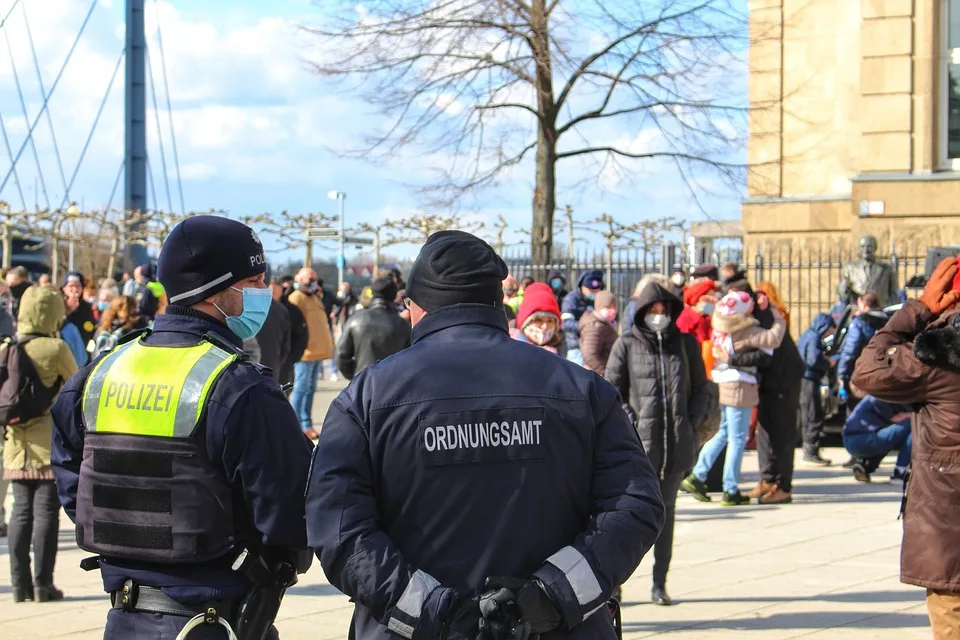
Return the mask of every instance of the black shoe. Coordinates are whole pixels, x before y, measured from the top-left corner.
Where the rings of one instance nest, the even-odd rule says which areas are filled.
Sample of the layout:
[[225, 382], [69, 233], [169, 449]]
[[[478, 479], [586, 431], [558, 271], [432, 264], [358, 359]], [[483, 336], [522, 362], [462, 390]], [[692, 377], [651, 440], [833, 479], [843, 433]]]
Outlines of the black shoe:
[[803, 461], [809, 463], [815, 464], [821, 466], [830, 466], [832, 463], [832, 461], [821, 457], [819, 450], [812, 453], [805, 453], [803, 457]]
[[36, 600], [41, 603], [64, 600], [64, 593], [52, 585], [48, 586], [36, 586]]
[[8, 536], [8, 526], [5, 522], [0, 522], [0, 538], [4, 538]]
[[857, 461], [857, 458], [851, 456], [849, 459], [842, 464], [842, 467], [848, 469], [853, 468]]
[[651, 594], [651, 599], [652, 603], [661, 606], [670, 606], [674, 603], [667, 593], [664, 586], [653, 586]]
[[723, 506], [740, 506], [750, 504], [750, 497], [743, 496], [739, 490], [733, 493], [723, 492], [721, 504]]
[[692, 474], [683, 480], [681, 486], [681, 490], [692, 495], [698, 500], [702, 502], [711, 502], [711, 498], [708, 494], [708, 489], [707, 485]]
[[855, 479], [859, 482], [866, 483], [870, 483], [871, 481], [870, 473], [867, 470], [865, 466], [862, 462], [859, 461], [853, 465], [853, 474]]
[[890, 477], [891, 481], [902, 480], [906, 479], [906, 469], [899, 467], [895, 467]]
[[34, 593], [33, 586], [29, 588], [13, 588], [12, 592], [14, 603], [21, 603], [27, 601], [34, 601]]

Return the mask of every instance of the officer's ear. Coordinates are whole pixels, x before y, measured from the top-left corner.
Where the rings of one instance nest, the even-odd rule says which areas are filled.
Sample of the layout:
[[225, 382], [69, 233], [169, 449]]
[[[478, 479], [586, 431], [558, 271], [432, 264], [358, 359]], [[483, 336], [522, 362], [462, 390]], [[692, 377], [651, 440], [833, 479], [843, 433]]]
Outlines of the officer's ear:
[[416, 326], [416, 324], [422, 320], [429, 312], [425, 310], [415, 303], [412, 299], [406, 298], [405, 303], [410, 313], [411, 327]]

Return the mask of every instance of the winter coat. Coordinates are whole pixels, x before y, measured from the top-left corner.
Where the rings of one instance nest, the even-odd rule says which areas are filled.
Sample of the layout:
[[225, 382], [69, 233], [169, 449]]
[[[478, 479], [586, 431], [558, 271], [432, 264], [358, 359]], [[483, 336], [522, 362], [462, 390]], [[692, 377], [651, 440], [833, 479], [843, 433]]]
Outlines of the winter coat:
[[960, 527], [960, 512], [955, 507], [960, 501], [960, 403], [957, 398], [960, 387], [960, 335], [952, 325], [956, 315], [931, 324], [934, 317], [920, 300], [909, 300], [874, 337], [857, 360], [852, 381], [859, 389], [884, 401], [911, 405], [916, 412], [912, 421], [912, 469], [906, 497], [901, 558], [901, 581], [937, 591], [960, 592], [960, 545], [957, 541], [957, 532]]
[[[906, 413], [912, 413], [911, 408], [904, 404], [889, 403], [868, 395], [859, 402], [844, 424], [843, 431], [843, 436], [874, 433], [891, 425], [894, 417]], [[910, 425], [910, 418], [900, 421], [900, 424]]]
[[73, 323], [65, 322], [60, 329], [60, 337], [66, 343], [78, 366], [84, 366], [88, 363], [89, 355], [79, 330]]
[[291, 335], [290, 316], [286, 309], [280, 302], [272, 301], [270, 307], [267, 318], [256, 338], [260, 348], [260, 363], [270, 368], [274, 379], [280, 380], [281, 371], [288, 357], [290, 351]]
[[306, 322], [308, 330], [308, 341], [299, 361], [309, 362], [329, 359], [333, 357], [334, 346], [330, 329], [329, 318], [325, 310], [322, 299], [316, 295], [297, 290], [290, 294], [289, 301], [301, 311]]
[[15, 319], [18, 317], [20, 302], [24, 293], [29, 287], [34, 285], [28, 280], [23, 282], [10, 286], [11, 296], [11, 312]]
[[849, 381], [853, 373], [856, 360], [877, 331], [883, 327], [888, 320], [888, 316], [883, 311], [877, 310], [863, 313], [853, 319], [847, 331], [840, 349], [837, 367], [837, 376], [840, 380]]
[[[764, 397], [777, 398], [786, 393], [790, 393], [799, 388], [805, 369], [805, 365], [795, 342], [787, 329], [779, 347], [769, 354], [761, 350], [756, 350], [738, 353], [731, 359], [730, 364], [737, 367], [748, 367], [753, 366], [758, 368], [760, 382], [759, 391], [762, 403]], [[763, 329], [772, 328], [776, 322], [771, 307], [764, 311], [755, 307], [754, 314]], [[787, 315], [783, 320], [788, 324]]]
[[584, 313], [593, 309], [593, 302], [587, 299], [582, 293], [582, 288], [587, 280], [594, 279], [603, 280], [603, 273], [598, 270], [587, 270], [582, 273], [578, 279], [576, 287], [564, 298], [561, 304], [561, 320], [568, 352], [579, 348], [580, 333], [579, 322]]
[[[772, 355], [782, 342], [786, 331], [786, 322], [778, 313], [774, 315], [774, 325], [769, 329], [763, 329], [756, 317], [739, 315], [725, 316], [715, 311], [712, 321], [714, 333], [714, 352], [721, 348], [717, 343], [718, 335], [725, 334], [729, 336], [729, 341], [732, 351], [727, 354], [731, 359], [746, 351], [760, 349], [766, 350], [768, 355]], [[710, 377], [719, 385], [720, 404], [724, 406], [739, 407], [756, 407], [759, 403], [759, 382], [757, 367], [739, 367], [730, 363], [717, 362]]]
[[290, 348], [278, 379], [283, 384], [294, 381], [294, 364], [300, 361], [309, 340], [309, 330], [305, 319], [300, 309], [289, 301], [289, 291], [281, 298], [281, 302], [288, 314], [290, 321]]
[[[684, 306], [680, 300], [655, 283], [651, 283], [640, 293], [632, 333], [620, 337], [614, 345], [606, 369], [606, 378], [616, 387], [636, 418], [636, 427], [646, 453], [658, 474], [687, 472], [694, 465], [697, 445], [696, 431], [707, 418], [709, 400], [706, 375], [700, 353], [700, 346], [693, 337], [679, 332], [674, 325]], [[660, 339], [642, 322], [647, 308], [656, 301], [664, 301], [669, 307], [673, 321]]]
[[363, 371], [331, 404], [315, 451], [306, 498], [308, 540], [332, 585], [348, 594], [355, 603], [350, 637], [360, 640], [394, 640], [399, 636], [389, 629], [417, 630], [417, 637], [441, 638], [440, 627], [429, 624], [434, 608], [458, 594], [479, 594], [488, 576], [516, 576], [538, 579], [563, 616], [559, 630], [542, 637], [552, 640], [615, 640], [617, 636], [607, 602], [615, 587], [627, 580], [658, 536], [665, 516], [658, 482], [614, 388], [596, 374], [545, 351], [511, 340], [502, 310], [488, 305], [460, 304], [432, 311], [412, 329], [413, 346]]
[[338, 371], [347, 379], [351, 380], [365, 368], [410, 346], [411, 336], [411, 326], [395, 312], [391, 304], [381, 298], [374, 298], [368, 308], [357, 312], [344, 325], [342, 335], [336, 350], [336, 362]]
[[[61, 385], [75, 374], [78, 366], [67, 344], [54, 336], [64, 317], [66, 307], [60, 293], [41, 287], [31, 287], [23, 294], [20, 304], [17, 330], [19, 336], [40, 336], [29, 341], [23, 348], [35, 367], [41, 383], [46, 386]], [[41, 416], [19, 425], [7, 425], [3, 455], [3, 479], [8, 480], [53, 480], [54, 476], [50, 464], [53, 423], [49, 410]]]
[[819, 313], [814, 319], [810, 328], [801, 335], [798, 343], [798, 347], [805, 364], [804, 379], [818, 381], [830, 370], [830, 361], [824, 354], [822, 343], [823, 338], [834, 325], [832, 318], [828, 314]]
[[582, 315], [579, 323], [580, 331], [580, 346], [585, 366], [599, 375], [604, 376], [608, 359], [613, 346], [618, 336], [616, 328], [612, 325], [604, 321], [592, 312]]
[[[93, 338], [96, 332], [97, 327], [92, 305], [81, 297], [77, 308], [70, 313], [66, 315], [66, 321], [76, 326], [79, 330], [84, 348]], [[85, 364], [85, 360], [84, 362], [79, 364]]]

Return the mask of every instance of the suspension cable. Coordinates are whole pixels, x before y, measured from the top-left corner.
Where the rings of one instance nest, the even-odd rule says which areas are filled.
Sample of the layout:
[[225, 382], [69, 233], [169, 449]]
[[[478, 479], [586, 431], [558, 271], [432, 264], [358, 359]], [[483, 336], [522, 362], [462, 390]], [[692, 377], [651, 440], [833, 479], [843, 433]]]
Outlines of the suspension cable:
[[[27, 36], [33, 59], [34, 67], [42, 96], [46, 94], [41, 70], [38, 59], [27, 12], [26, 2], [21, 3]], [[49, 106], [45, 112], [51, 137], [58, 170], [63, 188], [68, 197], [66, 176], [64, 171], [58, 142], [56, 137], [51, 110]]]
[[162, 173], [170, 213], [174, 211], [172, 201], [166, 160], [163, 142], [163, 137], [157, 100], [151, 58], [149, 51], [149, 47], [145, 46], [144, 50], [148, 71], [148, 80], [155, 116], [158, 138], [159, 149], [162, 167]]
[[[12, 165], [14, 179], [14, 183], [17, 189], [22, 205], [23, 210], [27, 211], [27, 206], [22, 189], [21, 183], [18, 175], [15, 169], [16, 165], [13, 156], [12, 149], [10, 145], [6, 127], [2, 112], [0, 112], [0, 133], [2, 136], [4, 144], [7, 150], [7, 154]], [[0, 194], [2, 194], [2, 189], [0, 189]]]
[[52, 85], [49, 93], [45, 96], [39, 113], [28, 131], [27, 138], [21, 146], [13, 161], [13, 165], [7, 173], [0, 185], [0, 193], [3, 190], [14, 171], [15, 167], [27, 145], [29, 139], [32, 135], [41, 117], [48, 107], [49, 101], [55, 91], [83, 33], [96, 6], [98, 0], [93, 0], [91, 6], [71, 47], [64, 62], [59, 71]]
[[[10, 43], [9, 32], [4, 34], [13, 73], [13, 76], [25, 122], [29, 122], [29, 116], [24, 98], [17, 68], [14, 58], [12, 47]], [[41, 189], [44, 196], [47, 210], [50, 208], [50, 201], [35, 141], [32, 135], [29, 139], [37, 170]]]
[[[106, 105], [115, 80], [126, 54], [126, 47], [124, 47], [120, 54], [106, 91], [102, 100], [94, 121], [83, 147], [75, 169], [68, 184], [68, 191], [72, 189], [91, 141], [96, 129], [100, 118]], [[60, 206], [61, 210], [68, 202], [66, 194]]]
[[7, 13], [1, 21], [0, 19], [0, 29], [4, 26], [12, 13], [16, 7], [20, 0], [14, 0], [13, 4], [12, 4]]
[[155, 184], [151, 165], [148, 153], [146, 160], [146, 165], [150, 191], [153, 198], [153, 210], [155, 213], [159, 213]]
[[171, 102], [162, 36], [158, 1], [154, 0], [155, 16], [155, 20], [157, 27], [157, 37], [166, 101], [166, 105], [171, 133], [172, 151], [175, 166], [178, 190], [181, 209], [181, 215], [186, 215], [180, 168], [179, 158], [172, 112]]
[[121, 162], [119, 171], [118, 171], [109, 199], [105, 208], [105, 213], [109, 214], [115, 196], [122, 176], [124, 172], [126, 159], [124, 158]]

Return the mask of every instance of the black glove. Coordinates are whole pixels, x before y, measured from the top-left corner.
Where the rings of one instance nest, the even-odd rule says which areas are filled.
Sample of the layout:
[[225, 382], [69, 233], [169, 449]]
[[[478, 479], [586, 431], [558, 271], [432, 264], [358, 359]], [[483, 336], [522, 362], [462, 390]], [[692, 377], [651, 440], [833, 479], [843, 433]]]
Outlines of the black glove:
[[[563, 621], [562, 616], [557, 606], [552, 600], [541, 583], [537, 580], [526, 580], [508, 577], [493, 577], [486, 580], [486, 588], [493, 590], [505, 590], [514, 596], [512, 602], [518, 611], [521, 621], [528, 624], [533, 634], [541, 634], [550, 632], [559, 628]], [[484, 603], [481, 599], [481, 612], [484, 612]], [[499, 606], [499, 601], [494, 599]]]
[[440, 636], [441, 640], [483, 640], [481, 633], [481, 625], [480, 596], [469, 599], [462, 599], [454, 606], [449, 609], [442, 621], [442, 631]]

